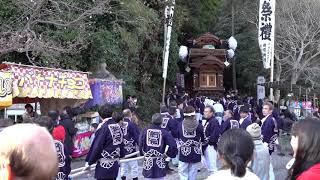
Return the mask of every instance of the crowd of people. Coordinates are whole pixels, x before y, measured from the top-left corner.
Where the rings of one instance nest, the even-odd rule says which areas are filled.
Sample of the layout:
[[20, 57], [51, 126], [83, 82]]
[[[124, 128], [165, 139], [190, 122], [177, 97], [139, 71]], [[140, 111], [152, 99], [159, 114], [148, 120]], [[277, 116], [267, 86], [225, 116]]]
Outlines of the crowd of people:
[[[202, 96], [191, 98], [186, 96], [175, 99], [169, 99], [166, 106], [162, 106], [151, 118], [151, 124], [141, 130], [134, 118], [133, 106], [128, 104], [136, 102], [131, 96], [127, 98], [128, 106], [124, 103], [123, 112], [118, 112], [108, 106], [104, 106], [99, 109], [101, 121], [92, 124], [91, 148], [86, 158], [85, 169], [89, 171], [92, 165], [96, 164], [94, 177], [99, 180], [112, 180], [119, 179], [124, 180], [130, 177], [137, 180], [140, 174], [138, 163], [135, 159], [121, 164], [119, 160], [127, 157], [139, 151], [139, 155], [143, 157], [143, 167], [142, 174], [145, 179], [152, 179], [159, 180], [166, 179], [166, 175], [171, 172], [169, 165], [178, 166], [178, 173], [181, 180], [196, 180], [199, 171], [205, 168], [209, 172], [208, 180], [223, 179], [270, 180], [275, 179], [270, 155], [280, 148], [278, 137], [281, 135], [281, 131], [290, 131], [293, 122], [291, 118], [292, 114], [286, 110], [278, 110], [273, 103], [266, 99], [258, 105], [253, 98], [240, 99], [232, 95], [220, 98], [210, 98]], [[5, 180], [23, 179], [44, 180], [54, 179], [61, 180], [68, 179], [71, 169], [71, 161], [72, 139], [77, 130], [72, 121], [72, 117], [82, 110], [65, 107], [63, 112], [55, 111], [50, 111], [47, 116], [37, 116], [32, 120], [33, 124], [29, 123], [13, 125], [7, 120], [0, 120], [0, 177]], [[306, 118], [305, 120], [299, 121], [293, 125], [291, 135], [291, 144], [293, 151], [293, 160], [288, 163], [288, 180], [307, 180], [320, 179], [320, 148], [320, 120], [316, 118]], [[284, 118], [289, 118], [288, 123]]]

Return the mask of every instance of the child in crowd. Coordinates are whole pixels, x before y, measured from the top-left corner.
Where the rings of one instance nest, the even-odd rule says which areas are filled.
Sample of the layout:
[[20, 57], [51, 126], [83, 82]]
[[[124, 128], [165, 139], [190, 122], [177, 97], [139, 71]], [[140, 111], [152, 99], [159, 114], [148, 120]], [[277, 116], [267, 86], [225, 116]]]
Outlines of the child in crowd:
[[95, 137], [95, 132], [97, 131], [98, 125], [97, 123], [92, 123], [90, 126], [90, 132], [92, 132], [92, 134], [90, 138], [90, 145], [91, 145]]
[[251, 166], [253, 172], [262, 180], [269, 180], [270, 160], [270, 158], [268, 146], [266, 143], [264, 144], [261, 139], [261, 127], [256, 123], [252, 123], [254, 124], [249, 125], [246, 130], [248, 131], [252, 138], [254, 142], [255, 148], [255, 150], [252, 163]]

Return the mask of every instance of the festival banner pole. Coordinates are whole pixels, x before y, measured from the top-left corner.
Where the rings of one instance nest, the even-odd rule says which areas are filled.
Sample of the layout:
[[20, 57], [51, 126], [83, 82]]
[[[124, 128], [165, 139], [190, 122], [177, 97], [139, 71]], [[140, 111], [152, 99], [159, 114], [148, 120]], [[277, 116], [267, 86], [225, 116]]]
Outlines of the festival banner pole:
[[[260, 0], [259, 7], [259, 34], [258, 39], [259, 45], [262, 55], [262, 57], [263, 65], [265, 69], [269, 69], [270, 67], [270, 82], [272, 83], [274, 79], [274, 54], [275, 32], [275, 8], [276, 0]], [[271, 86], [270, 91], [270, 100], [274, 99], [273, 93], [273, 89]]]
[[163, 105], [165, 104], [166, 86], [167, 73], [168, 65], [169, 54], [170, 46], [170, 42], [172, 29], [173, 19], [174, 10], [175, 0], [172, 0], [172, 4], [170, 6], [166, 6], [166, 11], [169, 10], [169, 12], [165, 13], [165, 23], [167, 28], [165, 28], [165, 34], [166, 32], [165, 41], [164, 51], [163, 68], [163, 75], [162, 75], [164, 80], [163, 81], [162, 103]]

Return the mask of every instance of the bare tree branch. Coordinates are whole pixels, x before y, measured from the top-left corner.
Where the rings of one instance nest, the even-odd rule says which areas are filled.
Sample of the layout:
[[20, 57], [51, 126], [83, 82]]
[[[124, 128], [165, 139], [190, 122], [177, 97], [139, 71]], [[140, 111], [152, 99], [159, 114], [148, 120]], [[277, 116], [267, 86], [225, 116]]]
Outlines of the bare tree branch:
[[[21, 8], [21, 15], [8, 19], [7, 23], [0, 24], [0, 56], [13, 52], [24, 52], [31, 63], [35, 63], [33, 56], [35, 54], [52, 54], [52, 55], [64, 53], [74, 53], [79, 52], [79, 50], [87, 45], [86, 38], [89, 35], [84, 32], [90, 25], [91, 16], [105, 14], [111, 9], [110, 0], [99, 0], [86, 3], [76, 1], [52, 0], [16, 0], [12, 2], [18, 7]], [[50, 26], [60, 29], [69, 29], [78, 32], [74, 38], [67, 41], [63, 41], [58, 39], [54, 39], [51, 34], [47, 32], [39, 31], [39, 27], [47, 28]]]

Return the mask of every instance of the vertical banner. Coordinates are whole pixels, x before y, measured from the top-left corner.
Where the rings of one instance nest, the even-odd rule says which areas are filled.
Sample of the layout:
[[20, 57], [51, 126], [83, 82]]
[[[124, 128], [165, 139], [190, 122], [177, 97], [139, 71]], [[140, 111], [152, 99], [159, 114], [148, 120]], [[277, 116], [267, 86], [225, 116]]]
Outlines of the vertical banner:
[[257, 81], [257, 100], [263, 99], [262, 100], [265, 98], [265, 86], [261, 85], [265, 83], [265, 78], [262, 76], [258, 76]]
[[1, 72], [0, 70], [0, 107], [8, 107], [12, 105], [12, 73], [10, 72]]
[[167, 28], [165, 28], [165, 38], [164, 51], [163, 68], [163, 75], [162, 75], [165, 80], [167, 77], [168, 62], [169, 56], [170, 46], [171, 34], [173, 22], [174, 6], [175, 1], [173, 0], [173, 5], [169, 6], [166, 6], [165, 11], [165, 24]]
[[259, 35], [258, 39], [259, 45], [262, 55], [262, 57], [263, 65], [265, 69], [269, 69], [271, 66], [271, 62], [273, 62], [274, 54], [274, 47], [275, 27], [275, 6], [276, 0], [260, 0], [259, 7]]
[[184, 88], [185, 88], [185, 84], [184, 75], [183, 73], [177, 73], [176, 76], [176, 84], [181, 87]]

